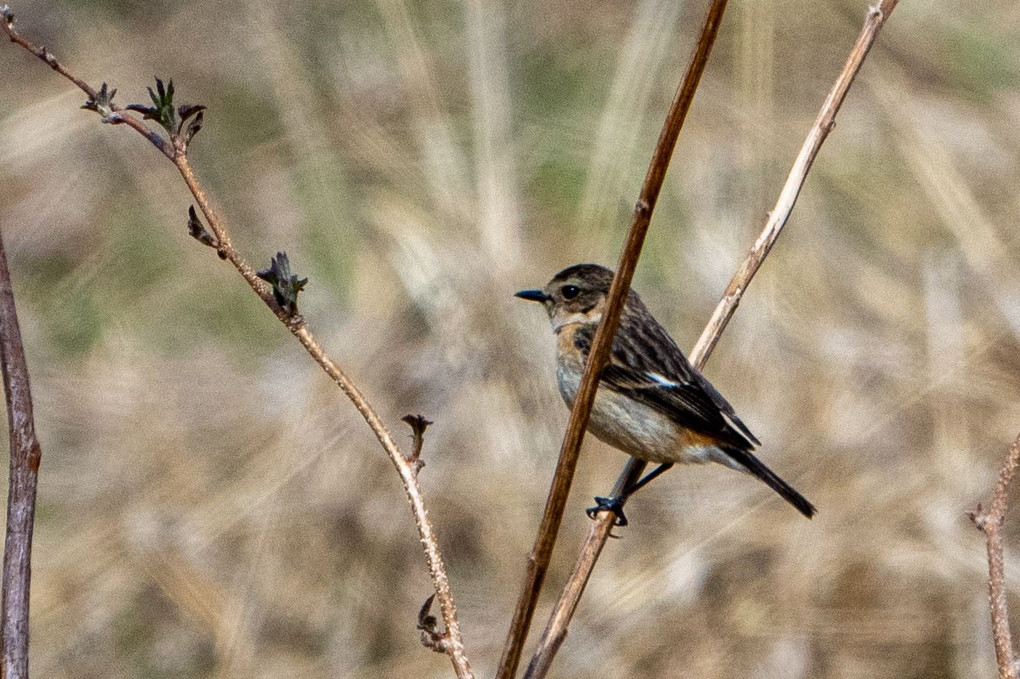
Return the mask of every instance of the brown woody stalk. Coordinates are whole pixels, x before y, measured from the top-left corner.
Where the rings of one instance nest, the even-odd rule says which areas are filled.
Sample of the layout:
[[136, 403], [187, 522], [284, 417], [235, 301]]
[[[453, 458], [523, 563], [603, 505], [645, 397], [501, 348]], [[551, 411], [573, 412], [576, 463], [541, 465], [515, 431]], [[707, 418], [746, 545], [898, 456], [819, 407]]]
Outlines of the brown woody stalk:
[[[472, 679], [473, 674], [463, 646], [455, 605], [445, 566], [422, 496], [413, 465], [401, 451], [390, 433], [365, 397], [334, 360], [329, 357], [298, 314], [290, 315], [275, 301], [271, 288], [233, 247], [226, 227], [214, 211], [207, 195], [195, 176], [186, 155], [186, 142], [179, 138], [164, 139], [126, 109], [110, 104], [108, 113], [104, 114], [104, 122], [127, 125], [142, 135], [174, 163], [199, 206], [215, 239], [215, 247], [220, 257], [230, 262], [252, 289], [295, 336], [313, 359], [351, 401], [370, 427], [398, 473], [410, 503], [440, 607], [445, 629], [445, 639], [442, 648], [450, 658], [459, 679]], [[12, 41], [35, 55], [86, 93], [91, 101], [96, 101], [97, 91], [62, 66], [49, 51], [26, 40], [15, 31], [12, 17], [7, 13], [0, 25]]]
[[39, 465], [41, 460], [41, 451], [35, 432], [29, 376], [15, 306], [13, 290], [2, 239], [0, 236], [0, 355], [9, 425], [10, 447], [9, 489], [2, 583], [2, 676], [7, 679], [28, 679], [30, 564]]
[[648, 171], [633, 213], [630, 229], [610, 289], [602, 321], [599, 325], [570, 416], [543, 516], [533, 549], [528, 558], [525, 579], [507, 638], [496, 679], [511, 679], [515, 676], [538, 598], [551, 557], [574, 475], [581, 445], [595, 397], [600, 373], [606, 362], [650, 221], [674, 148], [716, 37], [727, 0], [712, 0], [687, 70], [676, 93], [655, 147]]
[[1007, 603], [1007, 590], [1005, 584], [1003, 541], [1001, 532], [1008, 505], [1008, 492], [1020, 462], [1020, 435], [1013, 443], [1003, 464], [995, 488], [990, 511], [985, 512], [980, 504], [969, 516], [977, 528], [985, 534], [987, 547], [989, 602], [999, 679], [1018, 679], [1018, 672], [1015, 650], [1012, 643]]
[[[883, 0], [878, 6], [870, 8], [861, 32], [806, 138], [764, 228], [730, 283], [690, 356], [691, 361], [699, 370], [703, 367], [739, 303], [748, 285], [774, 244], [787, 221], [809, 170], [822, 144], [835, 125], [835, 117], [852, 83], [881, 28], [897, 4], [899, 0]], [[568, 626], [615, 520], [613, 513], [603, 511], [598, 514], [582, 547], [573, 571], [561, 594], [525, 675], [525, 679], [540, 679], [544, 677], [565, 637]], [[619, 476], [614, 494], [624, 487], [625, 480], [641, 473], [645, 463], [631, 459]]]

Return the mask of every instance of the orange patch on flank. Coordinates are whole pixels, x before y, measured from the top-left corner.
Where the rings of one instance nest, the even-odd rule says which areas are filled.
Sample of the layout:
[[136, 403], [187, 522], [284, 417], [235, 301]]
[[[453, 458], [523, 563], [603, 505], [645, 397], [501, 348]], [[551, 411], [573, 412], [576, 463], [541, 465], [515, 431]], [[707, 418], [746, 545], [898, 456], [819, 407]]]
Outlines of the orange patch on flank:
[[718, 445], [721, 441], [718, 437], [693, 431], [684, 427], [678, 437], [678, 441], [681, 448], [692, 447], [709, 446]]

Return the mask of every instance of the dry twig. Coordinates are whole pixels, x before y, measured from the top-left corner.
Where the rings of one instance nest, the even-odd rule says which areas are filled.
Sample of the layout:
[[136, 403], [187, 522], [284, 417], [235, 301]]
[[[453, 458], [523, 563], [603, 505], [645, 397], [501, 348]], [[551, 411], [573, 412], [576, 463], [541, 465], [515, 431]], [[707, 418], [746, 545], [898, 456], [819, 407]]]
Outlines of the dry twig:
[[[292, 333], [321, 368], [342, 390], [366, 421], [399, 474], [410, 504], [439, 602], [445, 628], [446, 642], [443, 649], [451, 660], [459, 679], [474, 677], [464, 649], [454, 602], [445, 565], [422, 496], [415, 467], [401, 451], [390, 433], [362, 393], [334, 360], [327, 355], [293, 305], [281, 300], [278, 287], [267, 283], [233, 247], [225, 225], [215, 212], [207, 195], [194, 174], [186, 154], [188, 141], [197, 130], [192, 127], [186, 131], [178, 127], [176, 134], [164, 124], [170, 136], [166, 139], [135, 116], [133, 112], [144, 110], [141, 106], [121, 107], [112, 102], [113, 92], [108, 92], [105, 84], [97, 91], [67, 69], [45, 48], [34, 45], [16, 32], [12, 12], [6, 6], [2, 8], [0, 26], [12, 41], [30, 52], [73, 83], [89, 96], [85, 107], [100, 114], [105, 123], [126, 124], [147, 139], [175, 165], [196, 201], [211, 233], [198, 239], [215, 248], [220, 258], [229, 261], [254, 291]], [[197, 237], [204, 235], [192, 211], [188, 229]], [[180, 107], [181, 118], [200, 113], [201, 107]], [[157, 81], [160, 97], [164, 94], [162, 84]], [[299, 289], [303, 283], [294, 277]], [[155, 116], [145, 113], [147, 119]]]
[[606, 363], [653, 211], [677, 140], [716, 37], [727, 0], [713, 0], [706, 17], [687, 71], [677, 91], [656, 144], [647, 174], [634, 210], [628, 235], [610, 289], [602, 321], [599, 325], [571, 412], [543, 516], [533, 549], [528, 558], [524, 582], [507, 638], [496, 679], [510, 679], [515, 676], [537, 601], [551, 557], [574, 475], [581, 445], [595, 397], [600, 373]]
[[1020, 462], [1020, 435], [1013, 443], [1003, 464], [996, 484], [990, 511], [985, 512], [980, 504], [968, 515], [977, 528], [985, 534], [989, 572], [989, 602], [999, 679], [1019, 679], [1015, 650], [1012, 643], [1007, 603], [1007, 590], [1005, 584], [1003, 541], [1001, 532], [1008, 505], [1008, 492]]
[[36, 437], [28, 371], [15, 306], [12, 284], [2, 240], [0, 236], [0, 355], [9, 423], [10, 449], [9, 489], [2, 583], [2, 676], [9, 679], [28, 679], [30, 564], [39, 466], [42, 452]]
[[[883, 0], [879, 5], [870, 9], [861, 32], [806, 138], [764, 228], [739, 269], [731, 280], [722, 298], [690, 356], [691, 361], [699, 370], [703, 367], [739, 303], [745, 290], [771, 249], [788, 219], [807, 174], [822, 144], [835, 125], [835, 117], [878, 32], [897, 4], [899, 0]], [[583, 544], [577, 561], [556, 605], [526, 673], [526, 679], [539, 679], [545, 676], [557, 651], [565, 638], [568, 626], [616, 518], [612, 512], [603, 511], [598, 513]], [[617, 481], [614, 491], [615, 496], [626, 486], [626, 479], [639, 477], [645, 466], [644, 462], [632, 459], [628, 462]]]

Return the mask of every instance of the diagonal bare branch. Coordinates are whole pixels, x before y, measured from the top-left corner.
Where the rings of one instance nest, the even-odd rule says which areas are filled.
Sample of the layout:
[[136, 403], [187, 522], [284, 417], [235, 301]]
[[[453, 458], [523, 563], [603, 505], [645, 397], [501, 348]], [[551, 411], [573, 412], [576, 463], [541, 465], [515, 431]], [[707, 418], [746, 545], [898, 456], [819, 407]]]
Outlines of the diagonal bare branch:
[[610, 289], [602, 321], [599, 325], [571, 413], [542, 521], [532, 551], [528, 557], [524, 583], [505, 644], [497, 679], [510, 679], [515, 676], [537, 601], [551, 557], [574, 475], [581, 445], [596, 393], [599, 373], [606, 363], [631, 281], [672, 154], [719, 29], [727, 0], [712, 0], [687, 70], [676, 93], [657, 141], [646, 177], [633, 213], [630, 229]]
[[[740, 267], [731, 280], [713, 315], [691, 354], [690, 360], [699, 370], [703, 367], [739, 303], [747, 287], [773, 246], [787, 221], [809, 170], [822, 144], [835, 125], [835, 117], [852, 83], [880, 30], [899, 0], [884, 0], [877, 6], [869, 9], [863, 28], [805, 140], [765, 226]], [[597, 515], [582, 546], [578, 559], [556, 605], [526, 673], [526, 679], [539, 679], [545, 676], [566, 635], [567, 628], [615, 521], [615, 514], [602, 510]], [[616, 497], [626, 485], [627, 480], [639, 477], [647, 463], [631, 458], [619, 476], [613, 492]]]

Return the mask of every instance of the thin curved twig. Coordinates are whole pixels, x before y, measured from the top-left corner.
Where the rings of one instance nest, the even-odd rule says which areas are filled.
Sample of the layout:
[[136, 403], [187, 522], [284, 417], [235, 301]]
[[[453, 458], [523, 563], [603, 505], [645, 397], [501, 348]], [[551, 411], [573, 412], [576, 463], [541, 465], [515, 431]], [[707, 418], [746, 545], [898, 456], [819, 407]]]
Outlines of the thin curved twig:
[[[773, 246], [787, 221], [809, 170], [822, 144], [835, 125], [835, 117], [862, 63], [882, 27], [899, 0], [883, 0], [878, 6], [870, 8], [861, 32], [806, 138], [764, 228], [727, 287], [709, 322], [691, 353], [690, 360], [699, 370], [703, 367], [736, 309], [747, 287]], [[563, 589], [526, 673], [525, 679], [540, 679], [544, 677], [565, 637], [568, 626], [616, 518], [612, 512], [604, 511], [598, 513], [583, 544], [571, 575]], [[644, 469], [645, 463], [631, 458], [620, 475], [614, 490], [614, 496], [625, 486], [625, 478], [635, 478]]]
[[653, 152], [652, 159], [633, 213], [630, 229], [610, 288], [602, 321], [598, 327], [571, 412], [545, 509], [534, 546], [528, 558], [524, 582], [507, 637], [496, 679], [511, 679], [515, 676], [542, 585], [550, 562], [578, 460], [580, 448], [594, 401], [600, 373], [607, 361], [633, 275], [674, 148], [716, 37], [727, 2], [723, 0], [712, 0], [689, 65], [674, 98]]
[[986, 538], [988, 568], [989, 604], [993, 630], [993, 640], [1000, 679], [1019, 679], [1015, 648], [1013, 646], [1009, 624], [1003, 548], [1002, 529], [1008, 505], [1008, 492], [1020, 462], [1020, 434], [1014, 441], [1002, 466], [996, 485], [990, 510], [985, 512], [980, 504], [968, 515], [977, 528], [983, 532]]
[[[126, 124], [146, 138], [175, 165], [196, 201], [215, 238], [215, 247], [221, 259], [229, 261], [252, 289], [286, 326], [320, 367], [342, 390], [365, 420], [397, 471], [411, 506], [444, 622], [446, 639], [443, 648], [451, 660], [459, 679], [471, 679], [473, 675], [463, 644], [455, 605], [446, 569], [431, 522], [428, 516], [414, 466], [402, 452], [390, 433], [365, 397], [334, 360], [326, 353], [308, 328], [302, 316], [289, 313], [275, 299], [271, 288], [233, 247], [227, 229], [215, 212], [207, 195], [194, 174], [186, 154], [186, 143], [179, 139], [167, 140], [133, 116], [131, 111], [111, 104], [106, 112], [100, 111], [104, 121], [115, 124]], [[86, 93], [90, 102], [95, 102], [99, 93], [67, 69], [45, 48], [34, 45], [15, 31], [11, 11], [4, 6], [0, 25], [12, 41], [35, 55]]]

